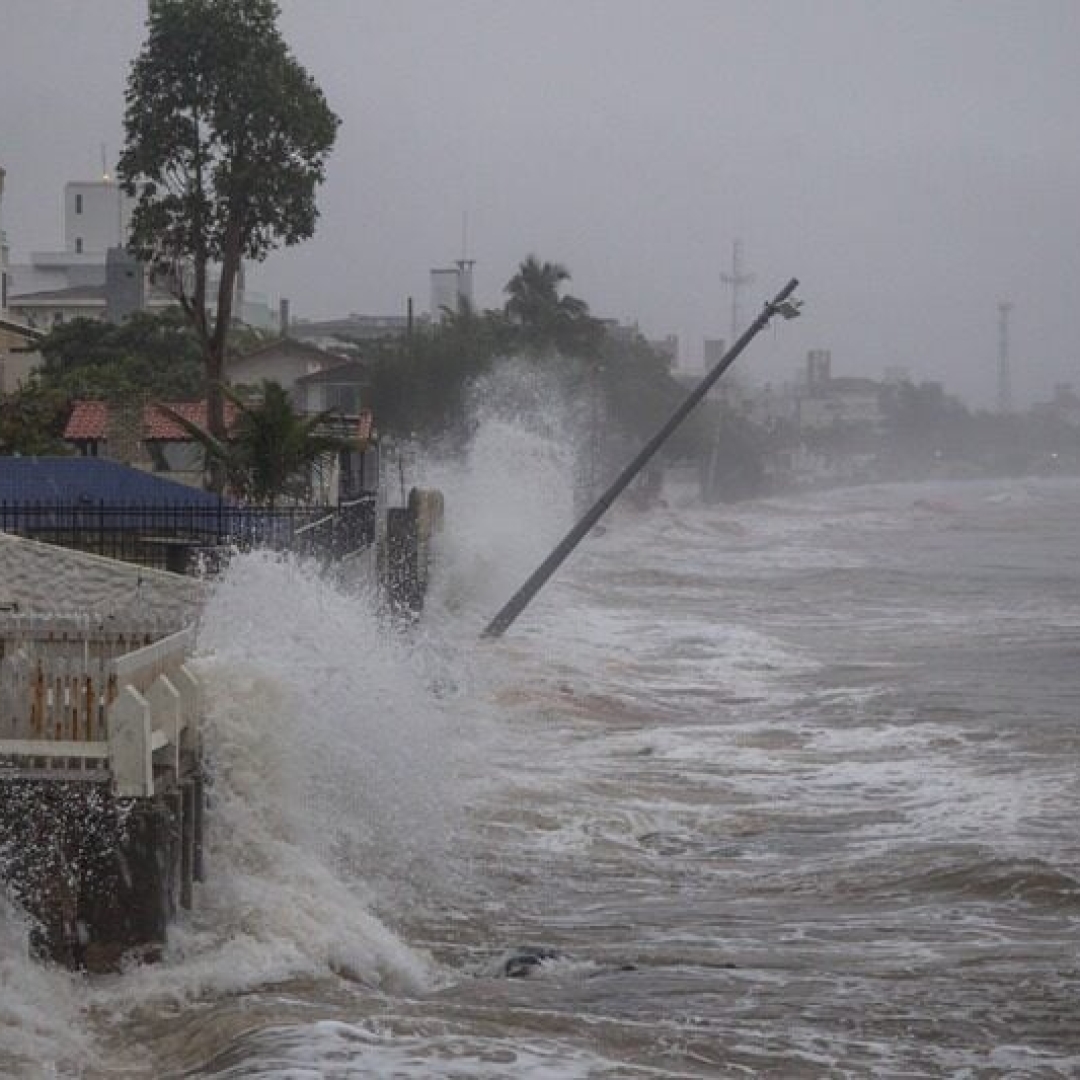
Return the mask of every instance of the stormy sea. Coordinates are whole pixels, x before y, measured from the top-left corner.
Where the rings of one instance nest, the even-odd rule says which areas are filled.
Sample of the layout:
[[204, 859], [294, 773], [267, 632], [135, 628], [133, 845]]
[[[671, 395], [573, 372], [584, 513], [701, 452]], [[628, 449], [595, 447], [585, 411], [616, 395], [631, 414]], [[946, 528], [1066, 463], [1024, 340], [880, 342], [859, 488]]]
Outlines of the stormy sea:
[[209, 689], [207, 745], [212, 775], [207, 880], [172, 931], [163, 962], [111, 976], [80, 977], [31, 960], [24, 921], [10, 905], [0, 907], [0, 1075], [14, 1077], [398, 1078], [667, 1077], [1063, 1077], [1080, 1075], [1080, 480], [1041, 478], [864, 486], [707, 507], [677, 483], [647, 512], [616, 508], [500, 641], [479, 643], [479, 631], [573, 521], [571, 468], [558, 442], [494, 423], [479, 431], [465, 465], [433, 467], [427, 479], [446, 493], [448, 517], [425, 615], [415, 627], [388, 629], [363, 587], [260, 552], [236, 557], [215, 588], [200, 627], [198, 668]]

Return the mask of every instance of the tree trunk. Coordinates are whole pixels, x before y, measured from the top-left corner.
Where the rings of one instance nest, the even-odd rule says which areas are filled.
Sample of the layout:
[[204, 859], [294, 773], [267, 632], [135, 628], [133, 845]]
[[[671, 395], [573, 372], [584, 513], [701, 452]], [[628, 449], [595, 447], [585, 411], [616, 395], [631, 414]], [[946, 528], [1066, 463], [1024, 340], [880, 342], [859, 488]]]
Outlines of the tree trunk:
[[[231, 223], [227, 231], [218, 289], [214, 330], [205, 347], [207, 415], [207, 430], [219, 442], [225, 443], [227, 438], [222, 387], [224, 380], [224, 363], [228, 331], [231, 323], [234, 291], [241, 255], [241, 237], [239, 225]], [[211, 458], [208, 481], [210, 489], [219, 494], [225, 489], [225, 463]]]

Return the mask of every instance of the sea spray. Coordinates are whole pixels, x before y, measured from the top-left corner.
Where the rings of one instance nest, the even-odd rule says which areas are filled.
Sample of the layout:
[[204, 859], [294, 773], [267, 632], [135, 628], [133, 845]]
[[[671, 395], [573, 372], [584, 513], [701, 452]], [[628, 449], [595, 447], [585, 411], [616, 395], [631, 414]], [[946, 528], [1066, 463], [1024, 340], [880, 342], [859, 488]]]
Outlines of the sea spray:
[[44, 963], [30, 954], [30, 926], [22, 912], [0, 892], [0, 1076], [48, 1077], [78, 1075], [78, 1067], [92, 1060], [91, 1039], [83, 1023], [81, 1012], [85, 1000], [79, 976]]
[[215, 583], [200, 625], [198, 670], [206, 685], [210, 786], [208, 880], [198, 891], [195, 912], [174, 927], [167, 956], [172, 990], [229, 992], [284, 978], [339, 972], [375, 985], [423, 986], [440, 977], [427, 957], [400, 939], [419, 913], [467, 904], [485, 869], [470, 864], [467, 813], [486, 787], [502, 782], [512, 753], [491, 704], [491, 682], [499, 680], [462, 616], [461, 607], [484, 614], [564, 528], [570, 512], [571, 440], [551, 437], [560, 409], [543, 379], [532, 379], [532, 392], [548, 403], [508, 419], [507, 406], [523, 383], [517, 368], [502, 375], [499, 409], [481, 405], [467, 454], [458, 464], [426, 460], [415, 482], [441, 487], [447, 495], [447, 528], [440, 541], [431, 602], [419, 625], [404, 629], [383, 618], [372, 582], [324, 573], [312, 563], [261, 551], [238, 556]]
[[477, 631], [472, 624], [498, 608], [548, 552], [572, 522], [574, 483], [582, 437], [577, 408], [568, 398], [563, 378], [534, 361], [514, 359], [502, 362], [469, 389], [469, 413], [472, 432], [463, 458], [443, 458], [431, 455], [419, 462], [419, 483], [444, 491], [447, 509], [444, 533], [437, 542], [438, 567], [430, 600], [436, 620], [441, 612], [449, 614], [470, 637]]
[[16, 1075], [74, 1075], [72, 1060], [92, 1066], [100, 1052], [117, 1064], [129, 1056], [120, 1047], [137, 1037], [139, 1014], [249, 993], [281, 982], [341, 977], [381, 989], [414, 991], [454, 977], [410, 942], [410, 929], [439, 909], [454, 919], [478, 904], [493, 903], [486, 843], [479, 840], [485, 791], [508, 783], [518, 751], [494, 701], [507, 658], [477, 647], [473, 630], [565, 530], [571, 518], [575, 441], [555, 384], [541, 372], [514, 364], [477, 390], [474, 431], [464, 457], [453, 462], [430, 455], [410, 480], [439, 487], [447, 494], [447, 528], [440, 538], [432, 593], [421, 623], [406, 630], [383, 621], [371, 582], [324, 574], [312, 564], [263, 552], [239, 555], [214, 583], [201, 621], [196, 669], [205, 686], [209, 781], [207, 880], [196, 888], [195, 908], [173, 922], [163, 962], [93, 981], [40, 965], [29, 956], [27, 929], [17, 910], [0, 906], [0, 1072], [14, 1067]]
[[345, 905], [338, 915], [355, 929], [363, 923], [361, 901], [390, 914], [429, 895], [459, 868], [442, 861], [446, 838], [459, 820], [466, 783], [467, 739], [458, 699], [442, 694], [430, 676], [431, 656], [380, 620], [371, 595], [357, 595], [326, 581], [312, 565], [262, 552], [237, 558], [217, 584], [206, 610], [199, 638], [209, 706], [207, 741], [212, 773], [210, 893], [218, 916], [235, 927], [270, 939], [279, 934], [303, 951], [294, 924], [300, 919], [302, 935], [351, 937], [329, 917], [335, 904]]

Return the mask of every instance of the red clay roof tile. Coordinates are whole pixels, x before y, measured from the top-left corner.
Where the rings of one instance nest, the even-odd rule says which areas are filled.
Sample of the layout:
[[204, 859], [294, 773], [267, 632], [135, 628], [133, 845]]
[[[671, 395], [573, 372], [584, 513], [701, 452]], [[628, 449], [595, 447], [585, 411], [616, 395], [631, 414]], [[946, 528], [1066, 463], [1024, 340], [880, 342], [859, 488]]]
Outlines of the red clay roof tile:
[[64, 432], [64, 439], [73, 441], [103, 439], [107, 436], [109, 414], [108, 403], [101, 401], [75, 401]]
[[[75, 402], [64, 432], [64, 439], [68, 441], [106, 440], [109, 436], [111, 410], [108, 402], [100, 401], [80, 400]], [[144, 440], [175, 441], [191, 441], [191, 435], [175, 420], [153, 404], [143, 406], [141, 435]], [[206, 401], [167, 403], [170, 409], [202, 428], [206, 428]], [[226, 400], [224, 404], [226, 428], [231, 429], [236, 422], [238, 411], [231, 401]]]

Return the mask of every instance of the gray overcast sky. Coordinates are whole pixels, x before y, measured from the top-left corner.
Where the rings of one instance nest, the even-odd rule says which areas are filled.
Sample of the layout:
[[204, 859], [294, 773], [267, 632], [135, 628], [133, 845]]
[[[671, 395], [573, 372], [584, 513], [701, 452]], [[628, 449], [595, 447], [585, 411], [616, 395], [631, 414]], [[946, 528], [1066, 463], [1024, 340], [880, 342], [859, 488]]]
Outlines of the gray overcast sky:
[[[790, 377], [809, 347], [831, 348], [834, 374], [877, 374], [901, 364], [916, 378], [937, 378], [974, 405], [993, 402], [997, 367], [997, 301], [1012, 300], [1013, 387], [1020, 402], [1047, 397], [1054, 382], [1080, 378], [1080, 1], [895, 0], [283, 0], [282, 31], [343, 119], [313, 240], [258, 267], [250, 284], [306, 316], [402, 311], [408, 294], [427, 307], [427, 268], [458, 258], [465, 212], [480, 304], [494, 305], [516, 264], [530, 251], [571, 268], [573, 290], [599, 314], [637, 319], [648, 334], [680, 333], [685, 359], [699, 361], [702, 335], [728, 336], [729, 296], [719, 281], [737, 237], [756, 281], [743, 295], [747, 318], [792, 275], [802, 279], [806, 317], [775, 329], [738, 366], [756, 380]], [[116, 158], [126, 67], [141, 43], [145, 0], [0, 0], [0, 162], [9, 170], [4, 222], [16, 257], [60, 243], [60, 195], [64, 181], [97, 176], [103, 142]]]

